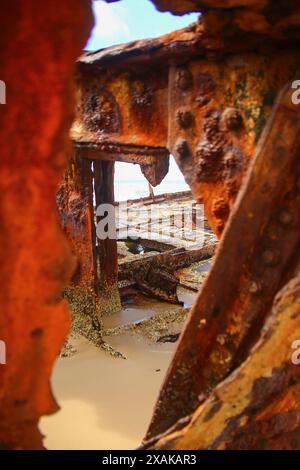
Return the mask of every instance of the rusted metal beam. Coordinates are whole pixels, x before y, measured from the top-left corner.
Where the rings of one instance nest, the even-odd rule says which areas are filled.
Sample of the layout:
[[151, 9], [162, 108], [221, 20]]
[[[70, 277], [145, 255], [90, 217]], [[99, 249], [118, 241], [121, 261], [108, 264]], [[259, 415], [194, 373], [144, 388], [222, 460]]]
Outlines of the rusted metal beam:
[[286, 49], [284, 41], [279, 51], [273, 41], [268, 49], [258, 33], [258, 43], [239, 41], [224, 41], [211, 30], [206, 29], [206, 17], [186, 28], [152, 40], [144, 40], [85, 54], [78, 60], [78, 114], [72, 130], [72, 137], [76, 146], [85, 150], [88, 158], [119, 160], [140, 163], [145, 175], [152, 185], [159, 184], [167, 172], [167, 161], [162, 156], [172, 153], [193, 191], [195, 199], [204, 201], [207, 220], [217, 235], [221, 235], [237, 195], [241, 182], [270, 112], [276, 95], [284, 84], [291, 80], [298, 66], [298, 47]]
[[[267, 127], [261, 139], [239, 196], [238, 202], [230, 217], [228, 224], [218, 250], [213, 267], [192, 311], [161, 390], [152, 421], [146, 437], [152, 437], [164, 431], [182, 417], [192, 413], [219, 383], [245, 360], [259, 337], [266, 318], [269, 314], [276, 293], [294, 273], [295, 265], [299, 260], [297, 254], [300, 240], [299, 181], [298, 161], [300, 149], [300, 109], [292, 103], [291, 94], [292, 90], [289, 84], [281, 94]], [[276, 350], [276, 339], [274, 338], [272, 347]], [[256, 201], [259, 194], [259, 205]]]
[[76, 151], [72, 158], [62, 181], [56, 198], [62, 227], [67, 236], [78, 262], [76, 271], [73, 276], [72, 281], [72, 286], [77, 286], [84, 285], [94, 290], [97, 295], [98, 291], [98, 280], [96, 258], [96, 236], [94, 220], [93, 187], [93, 178], [91, 166], [91, 161], [85, 159]]
[[[0, 338], [5, 341], [7, 348], [7, 364], [0, 366], [0, 449], [44, 449], [43, 437], [39, 428], [40, 416], [57, 412], [58, 407], [51, 389], [50, 375], [70, 325], [67, 303], [61, 299], [61, 291], [72, 275], [75, 264], [70, 248], [60, 227], [55, 202], [55, 194], [65, 169], [70, 151], [68, 135], [75, 104], [72, 75], [74, 70], [74, 62], [88, 39], [92, 25], [91, 3], [80, 0], [67, 0], [59, 5], [52, 2], [45, 2], [41, 8], [32, 0], [22, 3], [3, 0], [1, 4], [0, 55], [1, 79], [6, 82], [8, 90], [7, 105], [1, 105], [0, 121], [1, 149], [0, 177], [1, 199], [0, 216], [1, 220], [0, 233], [1, 266], [0, 279]], [[64, 43], [58, 52], [57, 46], [63, 42]]]
[[262, 45], [289, 43], [299, 41], [300, 37], [300, 22], [299, 17], [300, 9], [298, 3], [291, 0], [279, 0], [277, 1], [269, 0], [165, 0], [151, 0], [160, 11], [171, 11], [172, 13], [181, 15], [190, 12], [202, 12], [201, 20], [205, 25], [206, 30], [211, 34], [217, 35], [220, 43], [227, 47], [235, 48], [239, 50], [252, 44]]
[[213, 257], [217, 243], [210, 243], [200, 248], [196, 248], [187, 250], [183, 248], [170, 249], [162, 253], [153, 255], [146, 258], [137, 260], [120, 263], [119, 272], [119, 279], [122, 280], [128, 279], [134, 281], [138, 276], [141, 280], [145, 276], [150, 267], [154, 267], [156, 269], [164, 269], [173, 272], [179, 269], [190, 265], [196, 262]]
[[[118, 288], [118, 267], [117, 240], [113, 238], [108, 237], [104, 239], [97, 239], [97, 258], [99, 262], [99, 273], [100, 313], [105, 314], [110, 314], [120, 310], [121, 306]], [[93, 161], [94, 175], [95, 201], [97, 207], [103, 204], [114, 205], [114, 162], [108, 161]], [[97, 224], [101, 218], [97, 216]]]
[[[276, 293], [293, 274], [294, 264], [293, 255], [300, 241], [297, 214], [296, 156], [298, 151], [299, 116], [292, 105], [288, 93], [284, 94], [276, 108], [265, 135], [258, 144], [279, 90], [294, 77], [298, 67], [299, 35], [295, 31], [293, 47], [288, 33], [281, 24], [271, 5], [272, 13], [261, 9], [239, 8], [239, 2], [233, 2], [233, 8], [224, 13], [209, 11], [197, 24], [157, 39], [132, 43], [85, 55], [78, 61], [78, 114], [71, 133], [76, 147], [84, 150], [86, 159], [135, 162], [143, 166], [149, 182], [160, 182], [167, 170], [165, 154], [172, 153], [192, 189], [195, 199], [204, 202], [207, 219], [218, 237], [225, 231], [215, 264], [193, 310], [164, 383], [147, 438], [166, 431], [185, 415], [201, 414], [201, 406], [210, 395], [212, 390], [242, 364], [259, 338], [263, 324], [270, 312]], [[183, 445], [185, 432], [191, 431], [188, 425], [178, 436], [178, 441], [170, 435], [157, 440], [157, 447]], [[156, 269], [141, 276], [140, 285], [145, 288], [157, 283]], [[246, 25], [250, 18], [257, 20], [257, 31], [247, 31]], [[201, 424], [190, 437], [194, 447], [199, 432], [206, 427]], [[269, 16], [273, 18], [273, 25], [262, 24]], [[290, 26], [291, 16], [289, 12], [283, 18]], [[174, 291], [174, 283], [169, 282], [169, 294]], [[189, 2], [193, 4], [209, 6], [207, 2]]]
[[297, 268], [295, 277], [280, 290], [274, 300], [270, 317], [262, 332], [261, 339], [243, 364], [205, 398], [194, 414], [181, 420], [168, 432], [145, 444], [143, 448], [193, 450], [197, 449], [240, 450], [298, 450], [300, 446], [300, 404], [299, 400], [300, 386], [299, 365], [292, 362], [294, 352], [293, 345], [299, 340], [300, 322], [300, 281], [299, 272]]
[[[276, 91], [293, 77], [292, 69], [296, 70], [296, 58], [293, 52], [289, 51], [288, 55], [279, 57], [272, 53], [267, 58], [254, 53], [245, 53], [239, 56], [228, 55], [224, 61], [194, 60], [183, 66], [174, 66], [170, 68], [169, 88], [169, 130], [168, 147], [175, 158], [193, 192], [196, 199], [200, 197], [204, 204], [206, 216], [215, 233], [220, 237], [235, 201], [244, 175], [251, 159], [264, 126], [269, 115]], [[270, 75], [267, 69], [277, 71], [275, 76]], [[277, 69], [280, 62], [282, 70]]]
[[119, 281], [126, 280], [135, 282], [138, 288], [144, 292], [160, 299], [175, 303], [180, 303], [177, 296], [177, 288], [179, 284], [179, 280], [173, 275], [177, 269], [189, 266], [193, 263], [210, 258], [215, 254], [216, 243], [210, 243], [200, 248], [196, 248], [187, 250], [183, 248], [170, 249], [165, 252], [137, 260], [120, 263], [119, 268]]
[[153, 186], [159, 185], [168, 172], [169, 166], [169, 152], [166, 148], [133, 146], [129, 145], [122, 145], [114, 143], [106, 144], [92, 144], [80, 142], [76, 146], [79, 150], [82, 157], [95, 161], [107, 161], [116, 162], [116, 161], [136, 164], [140, 165], [142, 172], [150, 184]]

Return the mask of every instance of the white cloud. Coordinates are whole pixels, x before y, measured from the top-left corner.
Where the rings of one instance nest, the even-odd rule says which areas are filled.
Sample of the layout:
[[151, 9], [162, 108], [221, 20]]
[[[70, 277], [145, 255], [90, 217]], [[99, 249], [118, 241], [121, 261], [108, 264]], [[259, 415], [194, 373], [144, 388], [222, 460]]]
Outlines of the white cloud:
[[91, 39], [93, 42], [98, 41], [110, 41], [114, 39], [123, 41], [129, 40], [132, 36], [128, 27], [127, 22], [128, 15], [127, 10], [121, 3], [112, 4], [108, 4], [102, 1], [93, 2], [93, 7], [95, 18], [95, 28], [93, 29]]

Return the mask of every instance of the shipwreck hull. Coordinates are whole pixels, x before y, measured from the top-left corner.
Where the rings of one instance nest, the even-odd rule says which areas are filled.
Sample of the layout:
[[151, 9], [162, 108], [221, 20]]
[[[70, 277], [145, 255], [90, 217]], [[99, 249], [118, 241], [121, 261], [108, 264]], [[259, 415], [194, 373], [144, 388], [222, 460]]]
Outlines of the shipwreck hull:
[[[114, 160], [139, 164], [152, 185], [158, 184], [167, 173], [169, 152], [174, 155], [197, 201], [203, 201], [209, 223], [221, 240], [212, 270], [191, 312], [161, 390], [144, 444], [145, 448], [168, 449], [300, 449], [299, 368], [292, 360], [293, 343], [300, 338], [299, 311], [299, 125], [299, 105], [293, 103], [291, 81], [298, 78], [300, 39], [299, 5], [293, 1], [228, 0], [221, 3], [216, 0], [152, 0], [158, 8], [180, 14], [198, 10], [203, 14], [197, 24], [157, 39], [138, 42], [82, 56], [74, 66], [92, 26], [90, 2], [45, 2], [38, 12], [35, 1], [3, 3], [3, 17], [6, 23], [1, 32], [0, 62], [4, 80], [9, 84], [9, 105], [1, 116], [2, 152], [1, 165], [1, 225], [2, 248], [0, 337], [7, 343], [8, 359], [0, 374], [0, 444], [2, 448], [37, 449], [44, 447], [37, 423], [40, 417], [57, 409], [49, 383], [52, 368], [70, 324], [67, 306], [61, 294], [65, 287], [92, 293], [91, 319], [99, 321], [101, 306], [109, 304], [107, 292], [116, 292], [117, 272], [116, 248], [104, 242], [96, 254], [91, 181], [97, 179], [97, 202], [113, 202], [112, 180]], [[68, 136], [76, 95], [77, 109], [71, 137], [76, 150], [73, 158]], [[55, 201], [59, 185], [58, 202], [65, 237], [59, 225]], [[61, 48], [62, 31], [66, 40]], [[22, 207], [22, 222], [17, 218]], [[76, 91], [72, 85], [76, 74]]]

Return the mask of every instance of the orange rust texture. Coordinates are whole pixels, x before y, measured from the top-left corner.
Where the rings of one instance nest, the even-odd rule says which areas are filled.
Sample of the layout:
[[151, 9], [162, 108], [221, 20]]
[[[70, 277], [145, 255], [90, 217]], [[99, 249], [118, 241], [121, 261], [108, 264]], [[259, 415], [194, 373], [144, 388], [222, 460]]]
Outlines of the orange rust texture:
[[57, 201], [62, 227], [71, 245], [74, 255], [77, 259], [77, 268], [72, 278], [72, 285], [77, 286], [85, 286], [94, 289], [97, 293], [98, 282], [97, 277], [96, 250], [93, 195], [93, 179], [91, 165], [91, 161], [84, 159], [80, 156], [79, 152], [75, 152], [71, 160], [67, 171], [64, 176], [57, 195]]
[[[279, 90], [294, 76], [298, 66], [298, 48], [286, 48], [284, 42], [279, 50], [273, 43], [266, 49], [264, 40], [257, 34], [256, 42], [234, 41], [227, 45], [206, 28], [206, 16], [197, 23], [156, 39], [142, 40], [83, 55], [79, 61], [78, 115], [71, 134], [77, 146], [93, 149], [93, 154], [87, 154], [88, 158], [119, 159], [138, 162], [149, 161], [146, 175], [151, 183], [159, 183], [166, 172], [165, 158], [162, 154], [156, 161], [163, 161], [162, 168], [147, 156], [148, 148], [170, 151], [174, 156], [197, 200], [204, 202], [207, 219], [217, 235], [221, 235], [239, 189], [241, 182]], [[134, 160], [133, 153], [141, 155]], [[155, 168], [158, 176], [153, 175]]]
[[[193, 308], [163, 385], [150, 428], [147, 437], [152, 437], [164, 431], [178, 420], [194, 411], [220, 382], [247, 358], [251, 362], [251, 349], [258, 339], [265, 320], [270, 313], [270, 309], [276, 293], [293, 274], [295, 267], [295, 257], [299, 244], [299, 179], [298, 162], [300, 147], [300, 119], [299, 108], [292, 104], [291, 95], [292, 90], [289, 85], [281, 95], [267, 128], [259, 144], [245, 181], [241, 189], [238, 202], [232, 213], [218, 249], [214, 265]], [[287, 344], [281, 345], [271, 336], [270, 340], [275, 356], [277, 348], [287, 348]], [[260, 359], [263, 363], [266, 358], [262, 355]], [[286, 329], [293, 328], [288, 323]], [[282, 340], [286, 340], [283, 333]]]
[[[97, 259], [99, 263], [100, 314], [111, 314], [120, 311], [121, 307], [118, 286], [118, 263], [117, 240], [109, 237], [104, 239], [98, 238], [97, 249]], [[94, 176], [95, 196], [96, 208], [102, 204], [114, 205], [114, 162], [108, 161], [94, 161]], [[97, 217], [97, 223], [103, 218]]]
[[42, 449], [42, 438], [37, 426], [39, 416], [54, 412], [57, 407], [50, 388], [49, 379], [53, 365], [69, 327], [69, 316], [66, 303], [60, 299], [61, 289], [67, 282], [74, 268], [74, 263], [67, 243], [59, 225], [55, 200], [55, 194], [65, 168], [70, 148], [68, 135], [74, 107], [72, 75], [74, 71], [74, 62], [86, 42], [92, 23], [89, 1], [71, 0], [60, 2], [49, 0], [39, 7], [36, 1], [14, 2], [3, 0], [1, 6], [0, 68], [1, 78], [7, 84], [7, 104], [1, 107], [0, 121], [1, 147], [0, 179], [1, 195], [1, 232], [0, 338], [7, 343], [7, 365], [0, 365], [0, 442], [2, 448], [27, 449]]
[[[160, 11], [170, 11], [176, 14], [182, 14], [190, 12], [200, 12], [204, 13], [205, 22], [207, 30], [220, 35], [225, 43], [230, 41], [234, 38], [242, 38], [248, 42], [258, 36], [280, 40], [288, 41], [292, 38], [295, 40], [300, 38], [300, 31], [296, 29], [300, 24], [300, 6], [293, 0], [197, 0], [152, 0]], [[241, 45], [236, 42], [238, 49]]]
[[276, 95], [285, 84], [294, 77], [298, 64], [298, 50], [290, 50], [279, 53], [274, 51], [267, 54], [256, 53], [224, 54], [221, 59], [216, 56], [214, 60], [201, 59], [192, 61], [185, 65], [171, 68], [169, 85], [170, 121], [168, 147], [174, 155], [179, 166], [182, 170], [196, 197], [203, 201], [207, 218], [216, 234], [221, 235], [239, 189], [243, 176], [256, 147], [257, 142], [268, 118]]
[[271, 315], [264, 329], [263, 335], [250, 356], [249, 360], [245, 362], [214, 390], [206, 401], [200, 406], [191, 419], [189, 424], [180, 430], [158, 440], [153, 446], [157, 449], [218, 449], [245, 450], [249, 449], [264, 450], [292, 450], [300, 448], [300, 403], [299, 399], [300, 385], [299, 365], [292, 364], [292, 356], [295, 350], [291, 347], [295, 341], [299, 339], [300, 323], [300, 277], [298, 272], [297, 276], [290, 281], [277, 295], [274, 301]]
[[73, 128], [72, 137], [76, 142], [95, 143], [114, 143], [137, 146], [164, 147], [166, 142], [167, 135], [168, 117], [166, 104], [167, 96], [168, 75], [166, 66], [152, 71], [149, 65], [146, 71], [129, 69], [117, 72], [108, 64], [108, 68], [104, 69], [98, 68], [87, 73], [82, 71], [79, 75], [78, 105], [79, 111]]

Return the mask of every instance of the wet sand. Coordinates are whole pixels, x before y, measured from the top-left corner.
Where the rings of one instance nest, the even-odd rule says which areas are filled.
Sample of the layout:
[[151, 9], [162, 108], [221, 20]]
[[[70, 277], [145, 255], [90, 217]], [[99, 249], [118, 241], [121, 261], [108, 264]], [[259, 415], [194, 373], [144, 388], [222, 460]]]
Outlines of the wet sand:
[[[97, 347], [81, 336], [72, 343], [78, 351], [73, 357], [58, 358], [52, 378], [53, 390], [61, 409], [58, 413], [41, 419], [40, 428], [45, 437], [44, 444], [47, 449], [70, 450], [81, 450], [134, 449], [140, 444], [145, 434], [160, 387], [177, 343], [166, 343], [154, 342], [143, 336], [129, 332], [119, 335], [105, 338], [111, 346], [125, 355], [127, 359], [115, 358]], [[160, 314], [170, 308], [169, 304], [148, 299], [140, 305], [127, 306], [120, 313], [104, 319], [104, 328], [109, 328], [147, 319], [154, 314]], [[177, 293], [188, 308], [195, 298], [195, 293], [181, 289]], [[172, 308], [179, 309], [178, 305]]]
[[58, 359], [53, 376], [53, 387], [55, 395], [62, 409], [54, 415], [42, 419], [40, 425], [41, 432], [47, 436], [44, 441], [46, 448], [51, 449], [132, 449], [139, 445], [145, 433], [159, 388], [171, 358], [175, 345], [171, 343], [150, 344], [143, 338], [133, 335], [123, 335], [110, 338], [110, 344], [127, 356], [127, 360], [114, 358], [103, 351], [98, 349], [86, 340], [82, 338], [75, 345], [79, 352], [72, 357]]

